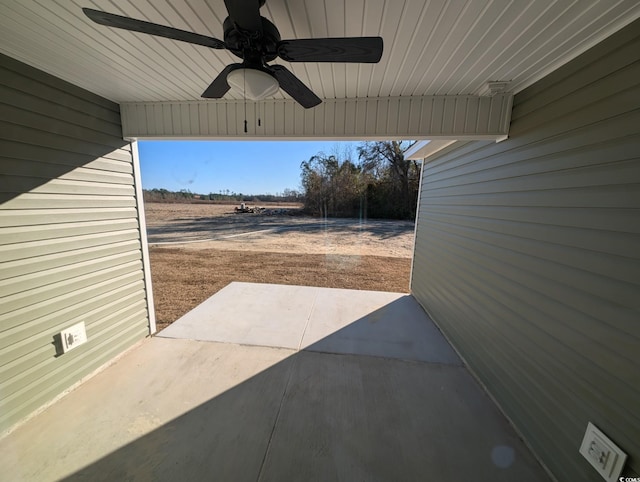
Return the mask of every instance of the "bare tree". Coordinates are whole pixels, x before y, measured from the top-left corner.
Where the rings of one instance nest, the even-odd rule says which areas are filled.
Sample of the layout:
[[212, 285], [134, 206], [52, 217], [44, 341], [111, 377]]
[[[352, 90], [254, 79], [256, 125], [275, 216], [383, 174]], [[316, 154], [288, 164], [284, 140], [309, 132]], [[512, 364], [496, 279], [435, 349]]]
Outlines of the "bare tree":
[[301, 163], [301, 170], [302, 186], [305, 192], [304, 197], [306, 208], [315, 213], [324, 216], [352, 216], [358, 213], [360, 205], [360, 201], [364, 191], [364, 187], [361, 181], [361, 169], [349, 159], [340, 159], [334, 155], [327, 155], [322, 152]]
[[354, 162], [354, 154], [350, 151], [340, 151], [336, 148], [332, 154], [327, 155], [322, 152], [301, 163], [301, 178], [306, 210], [325, 216], [356, 216], [360, 215], [386, 218], [414, 218], [420, 168], [418, 164], [404, 159], [404, 153], [410, 144], [396, 141], [364, 143], [357, 148], [359, 160]]
[[417, 182], [419, 178], [420, 167], [416, 161], [405, 159], [404, 154], [412, 143], [405, 141], [377, 141], [375, 142], [366, 142], [358, 147], [358, 153], [363, 171], [372, 173], [377, 180], [385, 180], [390, 183], [391, 191], [397, 191], [387, 202], [398, 202], [400, 206], [400, 217], [411, 218], [415, 216], [417, 188]]

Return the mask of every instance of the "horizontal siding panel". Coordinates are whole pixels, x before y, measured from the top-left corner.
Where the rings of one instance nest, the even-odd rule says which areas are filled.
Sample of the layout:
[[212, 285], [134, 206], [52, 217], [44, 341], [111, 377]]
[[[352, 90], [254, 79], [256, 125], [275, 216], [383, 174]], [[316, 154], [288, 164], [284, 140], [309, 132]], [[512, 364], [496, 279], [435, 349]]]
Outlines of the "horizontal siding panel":
[[66, 223], [4, 227], [0, 227], [0, 253], [4, 252], [1, 245], [21, 243], [26, 243], [36, 241], [51, 240], [61, 238], [73, 238], [74, 242], [78, 236], [103, 233], [108, 235], [110, 232], [127, 231], [137, 235], [138, 233], [130, 230], [138, 230], [138, 221], [129, 217], [119, 219], [111, 219], [104, 221], [89, 221], [70, 223]]
[[630, 455], [623, 476], [634, 477], [640, 473], [640, 417], [637, 408], [640, 397], [640, 324], [640, 101], [640, 33], [637, 22], [569, 64], [516, 96], [509, 139], [499, 143], [467, 143], [438, 152], [424, 164], [419, 204], [411, 287], [413, 295], [427, 310], [536, 453], [559, 480], [602, 480], [577, 453], [588, 421], [593, 422]]
[[640, 193], [639, 184], [627, 184], [621, 186], [611, 185], [599, 187], [596, 191], [590, 188], [575, 188], [568, 190], [547, 190], [543, 188], [536, 191], [501, 193], [471, 193], [467, 195], [452, 194], [448, 195], [425, 195], [424, 199], [427, 203], [434, 204], [468, 205], [525, 206], [552, 207], [557, 206], [571, 207], [618, 208], [633, 208], [640, 205]]
[[[543, 161], [548, 157], [555, 158], [559, 167], [563, 164], [565, 155], [569, 156], [567, 168], [571, 168], [582, 165], [575, 162], [574, 155], [592, 148], [597, 149], [603, 144], [620, 143], [624, 148], [624, 152], [616, 151], [612, 161], [629, 159], [637, 156], [633, 148], [638, 138], [638, 133], [634, 123], [637, 116], [637, 112], [614, 117], [606, 122], [597, 122], [581, 128], [567, 130], [565, 123], [560, 123], [555, 127], [565, 129], [561, 135], [554, 135], [545, 138], [540, 132], [533, 132], [514, 138], [505, 149], [504, 143], [494, 144], [487, 144], [473, 148], [467, 147], [468, 155], [473, 154], [479, 164], [478, 166], [454, 166], [440, 162], [433, 166], [432, 176], [434, 181], [443, 177], [453, 177], [456, 172], [471, 173], [477, 173], [492, 168], [503, 168], [507, 165], [518, 167], [517, 163], [526, 163], [530, 160], [535, 161], [539, 159]], [[507, 162], [504, 157], [505, 153], [510, 156]], [[517, 130], [518, 125], [514, 124]]]
[[[121, 230], [111, 229], [103, 224], [98, 226], [102, 228], [102, 232], [94, 228], [91, 234], [61, 237], [69, 232], [57, 232], [58, 238], [44, 237], [43, 233], [38, 232], [39, 240], [27, 240], [26, 236], [19, 242], [15, 242], [10, 244], [0, 245], [0, 262], [20, 261], [32, 258], [61, 253], [82, 249], [98, 247], [126, 241], [135, 241], [139, 249], [139, 232], [135, 223], [130, 220], [123, 220]], [[0, 233], [3, 239], [11, 228], [4, 228]]]
[[[523, 126], [541, 125], [545, 123], [545, 111], [560, 112], [564, 116], [583, 110], [583, 106], [587, 104], [593, 104], [593, 106], [601, 106], [605, 103], [610, 103], [609, 108], [614, 109], [620, 114], [636, 108], [638, 104], [632, 102], [638, 99], [638, 88], [634, 81], [634, 77], [640, 76], [640, 61], [636, 52], [636, 61], [617, 71], [612, 73], [596, 82], [575, 90], [562, 96], [546, 106], [540, 106], [537, 110], [529, 112], [525, 117], [518, 117], [523, 121]], [[617, 103], [615, 99], [628, 98], [631, 103], [626, 106]]]
[[[4, 291], [15, 286], [13, 294], [3, 297], [0, 309], [0, 316], [9, 318], [3, 325], [4, 329], [12, 327], [14, 322], [19, 321], [15, 316], [10, 316], [27, 308], [39, 306], [34, 303], [34, 299], [43, 300], [39, 303], [51, 304], [80, 288], [117, 278], [123, 275], [137, 275], [142, 268], [139, 252], [129, 252], [64, 267], [50, 270], [45, 273], [34, 273], [6, 280], [0, 281], [0, 288]], [[26, 316], [22, 321], [27, 321]], [[15, 320], [10, 322], [10, 317]], [[78, 274], [74, 276], [76, 270]]]
[[579, 90], [593, 82], [593, 76], [604, 70], [608, 72], [616, 72], [640, 60], [640, 56], [637, 50], [637, 45], [631, 37], [628, 42], [621, 42], [621, 46], [613, 51], [603, 51], [599, 59], [587, 62], [576, 62], [572, 64], [570, 69], [565, 68], [561, 75], [555, 75], [551, 86], [548, 81], [543, 90], [535, 86], [520, 93], [517, 106], [514, 106], [512, 117], [516, 120], [529, 114], [535, 110], [543, 109], [551, 103], [561, 99], [567, 90], [574, 91]]
[[0, 140], [4, 140], [39, 146], [62, 151], [67, 151], [78, 154], [82, 154], [98, 158], [108, 156], [110, 158], [123, 160], [127, 159], [131, 159], [130, 154], [119, 152], [118, 149], [125, 151], [126, 141], [114, 141], [110, 144], [117, 144], [117, 149], [112, 145], [104, 145], [99, 142], [94, 142], [86, 137], [75, 137], [63, 136], [58, 133], [32, 129], [27, 126], [20, 125], [6, 121], [3, 116], [0, 120]]
[[[134, 250], [128, 249], [114, 254], [99, 256], [97, 253], [93, 256], [87, 259], [69, 263], [69, 259], [66, 260], [68, 264], [64, 264], [47, 268], [46, 265], [40, 270], [27, 269], [28, 273], [18, 275], [0, 281], [0, 290], [11, 288], [16, 293], [37, 289], [45, 283], [52, 286], [60, 282], [70, 280], [86, 274], [98, 272], [111, 267], [139, 260], [141, 256], [139, 250]], [[7, 300], [12, 298], [10, 296], [4, 299]]]
[[[572, 130], [579, 129], [591, 125], [596, 119], [604, 124], [606, 119], [622, 116], [633, 116], [637, 111], [640, 100], [640, 87], [636, 87], [620, 92], [613, 93], [597, 102], [590, 103], [581, 108], [568, 112], [562, 111], [549, 113], [553, 120], [541, 118], [532, 119], [525, 117], [517, 124], [515, 134], [522, 135], [528, 133], [546, 138], [566, 131], [567, 126], [571, 126]], [[515, 132], [510, 129], [510, 136]]]
[[0, 157], [0, 175], [9, 175], [35, 179], [50, 179], [57, 178], [65, 180], [131, 185], [133, 181], [132, 173], [116, 172], [107, 170], [83, 167], [78, 167], [70, 169], [65, 164], [55, 164], [40, 162], [31, 162], [20, 159], [11, 159], [4, 157]]
[[[107, 195], [65, 194], [31, 193], [9, 192], [7, 194], [17, 195], [2, 204], [5, 209], [40, 209], [45, 210], [49, 209], [72, 208], [76, 207], [80, 205], [86, 208], [112, 208], [135, 207], [136, 203], [135, 197], [127, 196]], [[63, 218], [57, 220], [58, 222], [66, 220]]]
[[[637, 249], [638, 235], [633, 233], [604, 231], [592, 229], [577, 228], [560, 224], [551, 229], [544, 223], [529, 222], [527, 217], [518, 218], [514, 216], [508, 221], [497, 218], [491, 219], [491, 213], [484, 216], [465, 216], [460, 214], [442, 213], [433, 208], [428, 213], [429, 219], [445, 224], [450, 224], [462, 228], [476, 229], [491, 235], [505, 235], [520, 238], [516, 240], [510, 240], [510, 245], [516, 241], [526, 243], [532, 241], [538, 241], [550, 246], [557, 245], [558, 249], [562, 250], [566, 247], [597, 253], [604, 253], [626, 258], [631, 261], [635, 259]], [[526, 250], [526, 245], [521, 247]]]
[[8, 105], [15, 109], [34, 113], [45, 118], [53, 119], [74, 125], [80, 126], [118, 138], [122, 138], [122, 130], [117, 118], [110, 121], [104, 120], [93, 116], [83, 111], [71, 109], [68, 105], [61, 104], [56, 97], [48, 99], [39, 99], [35, 100], [31, 95], [20, 90], [9, 87], [6, 85], [0, 85], [0, 95], [4, 100], [5, 105]]
[[0, 379], [7, 379], [13, 376], [17, 376], [33, 364], [42, 362], [47, 359], [53, 359], [56, 353], [52, 341], [54, 336], [67, 326], [84, 321], [86, 325], [88, 336], [95, 337], [103, 325], [117, 323], [120, 319], [145, 308], [146, 303], [142, 293], [133, 293], [110, 302], [105, 305], [100, 305], [77, 318], [66, 320], [60, 324], [6, 347], [0, 353]]
[[[114, 221], [126, 221], [138, 223], [135, 216], [136, 210], [135, 205], [127, 207], [114, 207], [76, 208], [62, 209], [49, 207], [42, 209], [28, 209], [0, 210], [0, 227], [5, 228], [9, 227], [14, 229], [8, 232], [5, 242], [12, 243], [20, 241], [23, 235], [28, 236], [28, 239], [44, 239], [32, 233], [41, 231], [48, 239], [67, 235], [80, 234], [84, 233], [83, 229], [93, 229], [93, 226], [103, 226], [105, 222]], [[80, 231], [63, 231], [67, 228], [73, 228]], [[61, 230], [56, 234], [58, 224]], [[85, 200], [80, 200], [80, 205]]]
[[[79, 167], [102, 170], [108, 173], [124, 173], [133, 174], [130, 151], [123, 149], [105, 153], [102, 157], [61, 150], [57, 150], [42, 146], [0, 139], [0, 152], [7, 158], [38, 163], [38, 168], [44, 164], [58, 168], [65, 173]], [[3, 163], [0, 167], [2, 173], [7, 175], [14, 172], [8, 169]], [[46, 157], [46, 163], [42, 161]]]
[[[25, 365], [17, 367], [12, 367], [3, 374], [6, 381], [0, 385], [0, 390], [10, 402], [11, 395], [37, 383], [42, 383], [47, 384], [45, 375], [48, 371], [48, 369], [55, 366], [54, 358], [50, 355], [38, 362], [36, 357], [29, 359], [29, 369]], [[111, 324], [99, 331], [87, 326], [87, 340], [112, 336], [130, 323], [143, 324], [141, 320], [144, 320], [146, 315], [143, 303], [138, 309], [132, 313], [128, 313], [119, 312], [117, 318], [110, 318]]]
[[81, 194], [107, 196], [133, 196], [135, 192], [133, 187], [129, 185], [105, 183], [70, 180], [60, 178], [50, 180], [42, 185], [42, 178], [35, 178], [14, 176], [10, 186], [6, 183], [0, 183], [0, 193], [6, 192], [11, 193], [19, 193], [28, 190], [32, 194], [53, 194], [76, 195]]
[[[497, 315], [512, 322], [517, 334], [513, 334], [513, 341], [517, 343], [519, 335], [536, 341], [536, 353], [532, 358], [544, 371], [559, 370], [572, 377], [572, 381], [577, 385], [576, 389], [587, 397], [614, 390], [622, 396], [621, 400], [637, 398], [640, 394], [637, 383], [639, 375], [625, 376], [625, 370], [614, 375], [597, 362], [607, 362], [622, 367], [634, 358], [634, 352], [627, 350], [621, 354], [611, 347], [603, 347], [598, 341], [583, 334], [588, 328], [589, 320], [577, 315], [571, 316], [584, 321], [584, 329], [577, 333], [572, 330], [569, 343], [560, 333], [570, 329], [570, 319], [564, 324], [563, 313], [545, 311], [538, 302], [550, 303], [543, 297], [537, 296], [512, 279], [503, 276], [501, 271], [495, 269], [497, 265], [468, 265], [469, 256], [464, 255], [464, 250], [450, 245], [446, 238], [436, 239], [432, 246], [439, 248], [443, 256], [442, 263], [452, 268], [457, 267], [456, 273], [476, 276], [481, 283], [482, 288], [477, 290], [478, 296], [492, 301], [491, 305], [497, 307]], [[635, 411], [622, 403], [617, 411], [630, 422], [640, 423], [640, 419]], [[561, 359], [554, 359], [554, 354], [559, 351], [566, 351], [566, 356]], [[561, 394], [569, 399], [579, 393]], [[529, 322], [532, 317], [541, 321], [536, 324]], [[632, 345], [628, 341], [623, 347]], [[620, 393], [620, 383], [624, 387]]]
[[55, 122], [55, 120], [44, 116], [37, 112], [32, 112], [14, 107], [4, 102], [3, 109], [7, 116], [5, 122], [6, 124], [24, 127], [40, 133], [48, 133], [62, 136], [68, 138], [81, 140], [84, 139], [91, 139], [94, 143], [116, 149], [123, 145], [123, 141], [120, 136], [109, 135], [89, 128], [85, 126], [61, 122]]
[[[476, 232], [470, 233], [455, 226], [448, 226], [430, 222], [434, 237], [447, 238], [452, 245], [477, 257], [477, 264], [483, 266], [485, 261], [496, 267], [496, 272], [509, 272], [513, 280], [542, 293], [547, 297], [571, 307], [580, 313], [581, 319], [586, 321], [586, 317], [595, 317], [601, 320], [616, 320], [620, 338], [621, 346], [636, 347], [640, 341], [640, 337], [635, 331], [637, 319], [637, 310], [630, 310], [628, 306], [636, 306], [640, 309], [640, 301], [636, 301], [639, 286], [636, 280], [623, 280], [623, 276], [611, 277], [596, 276], [592, 273], [568, 263], [561, 263], [550, 258], [541, 257], [539, 250], [532, 250], [523, 245], [518, 252], [514, 247], [522, 240], [491, 243], [492, 238], [485, 238]], [[619, 334], [611, 333], [608, 323], [602, 323], [599, 327], [594, 325], [593, 330], [597, 332], [596, 341], [606, 335], [614, 341]], [[610, 258], [615, 261], [621, 261], [615, 257]], [[600, 256], [602, 262], [607, 258]]]
[[513, 152], [513, 161], [505, 165], [499, 165], [496, 160], [491, 156], [480, 158], [471, 165], [463, 166], [459, 168], [432, 174], [426, 182], [432, 188], [464, 184], [466, 176], [470, 177], [470, 182], [481, 182], [499, 179], [509, 179], [535, 174], [564, 172], [573, 169], [582, 169], [592, 166], [602, 165], [605, 160], [611, 161], [625, 161], [639, 157], [629, 148], [640, 140], [640, 133], [629, 137], [617, 138], [601, 143], [591, 143], [586, 146], [575, 149], [558, 152], [538, 157], [527, 157], [524, 151], [521, 155], [523, 159], [519, 162], [517, 153]]
[[2, 55], [0, 59], [0, 68], [3, 73], [3, 85], [17, 89], [29, 94], [34, 98], [44, 100], [56, 99], [61, 103], [82, 112], [86, 112], [94, 117], [106, 119], [115, 124], [120, 124], [118, 104], [85, 90], [80, 89], [73, 85], [56, 77], [29, 66], [10, 57]]
[[[74, 270], [80, 266], [83, 262], [94, 263], [98, 260], [108, 263], [116, 260], [112, 257], [126, 255], [131, 257], [139, 256], [140, 248], [139, 238], [137, 230], [124, 235], [128, 240], [118, 242], [111, 239], [102, 240], [102, 244], [84, 248], [77, 247], [70, 243], [65, 251], [42, 255], [35, 255], [11, 261], [5, 262], [2, 273], [0, 273], [0, 280], [11, 279], [19, 283], [14, 289], [18, 290], [21, 285], [21, 280], [27, 275], [35, 277], [38, 272], [40, 277], [45, 277], [52, 282], [56, 277], [53, 273], [57, 271]], [[94, 242], [100, 240], [94, 238]]]
[[[133, 165], [132, 148], [122, 137], [118, 105], [0, 55], [0, 432], [4, 431], [148, 334], [150, 327]], [[86, 324], [88, 342], [66, 354], [57, 354], [54, 338], [61, 330], [82, 321]]]
[[491, 179], [477, 181], [471, 177], [466, 181], [460, 179], [439, 183], [429, 183], [429, 192], [436, 196], [443, 191], [448, 195], [488, 193], [506, 193], [520, 191], [538, 191], [542, 185], [545, 190], [559, 190], [579, 188], [594, 188], [614, 185], [618, 186], [628, 184], [632, 186], [639, 184], [640, 177], [639, 156], [627, 161], [558, 170], [554, 172], [534, 173], [523, 173], [519, 175], [513, 170], [510, 178], [508, 173], [502, 173]]
[[24, 323], [14, 322], [15, 312], [0, 316], [0, 321], [11, 323], [14, 327], [3, 331], [0, 340], [0, 350], [4, 351], [7, 347], [26, 340], [48, 330], [54, 330], [58, 332], [64, 327], [74, 325], [73, 320], [83, 316], [88, 312], [101, 306], [117, 300], [126, 298], [137, 290], [142, 295], [144, 287], [141, 274], [129, 273], [123, 276], [108, 280], [67, 295], [62, 299], [62, 303], [58, 306], [46, 301], [30, 309], [22, 309], [18, 315], [25, 315]]
[[482, 205], [465, 206], [438, 205], [429, 205], [429, 212], [450, 216], [468, 216], [478, 218], [478, 223], [485, 219], [500, 221], [510, 221], [559, 226], [567, 228], [575, 228], [600, 231], [612, 231], [623, 233], [640, 234], [640, 223], [637, 223], [637, 212], [636, 208], [617, 209], [615, 217], [611, 216], [611, 209], [589, 208], [565, 208], [555, 207], [551, 208], [539, 207], [486, 206]]

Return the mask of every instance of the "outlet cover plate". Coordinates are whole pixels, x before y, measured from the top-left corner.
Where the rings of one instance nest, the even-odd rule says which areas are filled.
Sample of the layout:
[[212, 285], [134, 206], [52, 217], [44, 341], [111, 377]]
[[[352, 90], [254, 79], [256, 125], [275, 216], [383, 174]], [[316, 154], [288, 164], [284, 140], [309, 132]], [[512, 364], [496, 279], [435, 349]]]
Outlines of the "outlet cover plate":
[[579, 451], [583, 456], [600, 474], [606, 481], [611, 482], [618, 481], [627, 456], [618, 446], [593, 424], [589, 422]]
[[84, 322], [80, 322], [60, 332], [61, 344], [63, 353], [66, 353], [87, 341], [86, 331]]

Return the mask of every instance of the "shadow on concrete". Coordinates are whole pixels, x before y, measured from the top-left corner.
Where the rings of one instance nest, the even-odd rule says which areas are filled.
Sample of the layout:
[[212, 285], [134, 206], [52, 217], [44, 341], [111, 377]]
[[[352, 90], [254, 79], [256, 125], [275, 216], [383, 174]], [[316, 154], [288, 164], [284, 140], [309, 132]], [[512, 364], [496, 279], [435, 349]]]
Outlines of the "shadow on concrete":
[[68, 481], [121, 481], [138, 480], [161, 481], [256, 481], [260, 470], [271, 431], [275, 423], [284, 388], [293, 361], [293, 357], [241, 383], [230, 390], [156, 429], [64, 479]]
[[[358, 343], [367, 344], [366, 333], [380, 318], [379, 313], [373, 312], [276, 364], [65, 478], [64, 481], [127, 480], [174, 481], [178, 480], [253, 481], [357, 481], [458, 481], [462, 480], [495, 481], [538, 481], [549, 480], [506, 421], [463, 366], [440, 363], [429, 363], [358, 354]], [[352, 354], [330, 354], [325, 352], [334, 337], [353, 340]], [[162, 363], [172, 363], [182, 355], [177, 349]], [[156, 339], [149, 343], [175, 344], [180, 340]], [[198, 383], [213, 383], [206, 375]], [[163, 377], [160, 367], [153, 376]]]

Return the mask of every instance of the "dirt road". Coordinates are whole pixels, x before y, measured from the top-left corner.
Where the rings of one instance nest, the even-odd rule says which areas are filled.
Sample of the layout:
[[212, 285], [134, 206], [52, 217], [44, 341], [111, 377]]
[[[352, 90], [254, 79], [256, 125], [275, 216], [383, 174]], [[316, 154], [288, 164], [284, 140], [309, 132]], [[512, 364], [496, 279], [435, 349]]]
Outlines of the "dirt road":
[[179, 246], [189, 249], [216, 249], [308, 254], [332, 254], [410, 258], [412, 253], [414, 222], [361, 219], [326, 219], [290, 214], [298, 212], [298, 206], [267, 206], [267, 211], [277, 214], [234, 214], [234, 206], [206, 204], [172, 204], [150, 203], [146, 205], [147, 229], [150, 244], [156, 246]]

